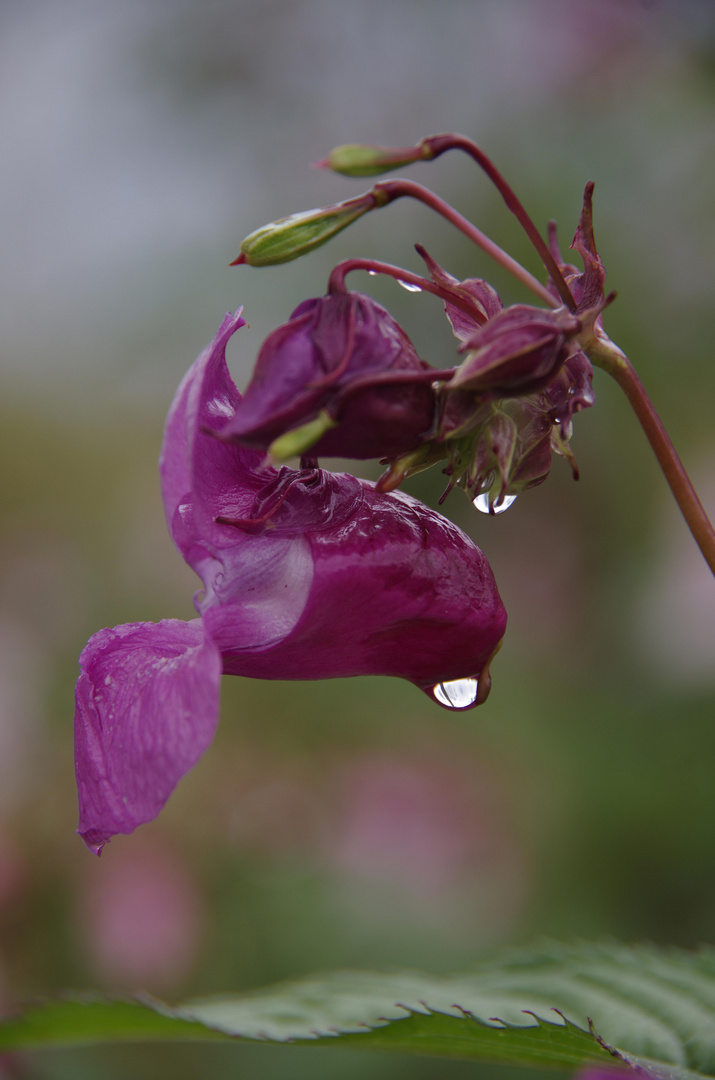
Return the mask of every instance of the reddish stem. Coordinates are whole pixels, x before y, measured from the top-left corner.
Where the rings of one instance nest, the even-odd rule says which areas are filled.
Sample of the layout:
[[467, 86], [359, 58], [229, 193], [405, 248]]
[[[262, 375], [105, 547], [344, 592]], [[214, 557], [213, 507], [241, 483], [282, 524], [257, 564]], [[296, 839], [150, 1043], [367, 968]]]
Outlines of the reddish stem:
[[[559, 307], [559, 303], [544, 285], [526, 270], [523, 266], [441, 198], [424, 186], [408, 180], [397, 179], [378, 182], [373, 189], [378, 207], [401, 197], [412, 197], [424, 203], [454, 225], [486, 253], [551, 307]], [[570, 306], [575, 306], [571, 297]]]
[[644, 430], [672, 492], [692, 534], [711, 570], [715, 575], [715, 531], [656, 410], [632, 365], [624, 353], [605, 336], [599, 336], [584, 350], [592, 361], [610, 374], [625, 393]]
[[502, 196], [507, 207], [516, 216], [543, 262], [555, 286], [567, 307], [571, 310], [575, 309], [576, 303], [556, 261], [533, 221], [513, 190], [485, 153], [473, 141], [462, 135], [452, 133], [428, 137], [421, 142], [421, 147], [428, 149], [433, 158], [451, 149], [459, 149], [471, 156], [488, 176]]
[[364, 270], [390, 276], [409, 285], [413, 285], [420, 290], [429, 292], [461, 310], [476, 322], [483, 325], [486, 321], [485, 315], [476, 305], [472, 304], [457, 293], [436, 284], [421, 276], [393, 265], [376, 260], [361, 258], [355, 258], [341, 261], [331, 272], [328, 283], [328, 292], [346, 292], [345, 277], [354, 270]]

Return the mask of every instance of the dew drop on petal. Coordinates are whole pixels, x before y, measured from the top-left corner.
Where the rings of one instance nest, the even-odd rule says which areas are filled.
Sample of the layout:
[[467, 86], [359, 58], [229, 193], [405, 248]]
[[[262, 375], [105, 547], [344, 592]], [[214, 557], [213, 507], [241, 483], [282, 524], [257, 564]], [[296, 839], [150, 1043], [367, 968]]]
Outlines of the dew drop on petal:
[[374, 270], [371, 269], [367, 271], [367, 272], [369, 276], [378, 276], [378, 272]]
[[477, 698], [478, 680], [474, 678], [465, 678], [437, 684], [433, 689], [434, 696], [440, 704], [452, 709], [463, 709], [472, 706]]
[[516, 501], [517, 495], [505, 495], [498, 504], [490, 504], [489, 492], [485, 492], [477, 496], [473, 501], [473, 505], [481, 512], [486, 514], [497, 515], [503, 513]]
[[411, 292], [417, 293], [422, 291], [421, 287], [415, 284], [407, 282], [401, 279], [397, 279], [399, 285], [401, 285], [406, 291]]

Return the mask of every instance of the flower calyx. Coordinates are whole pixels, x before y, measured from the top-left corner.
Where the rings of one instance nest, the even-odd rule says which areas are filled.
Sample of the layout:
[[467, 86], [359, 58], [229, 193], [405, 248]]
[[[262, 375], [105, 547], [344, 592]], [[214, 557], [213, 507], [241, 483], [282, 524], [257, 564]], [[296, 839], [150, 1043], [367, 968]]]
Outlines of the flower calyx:
[[[593, 200], [594, 182], [589, 182], [586, 186], [578, 226], [570, 248], [576, 251], [583, 263], [584, 270], [580, 271], [575, 265], [565, 262], [559, 247], [555, 222], [549, 222], [549, 247], [574, 298], [575, 303], [574, 314], [580, 315], [588, 310], [604, 306], [606, 272], [596, 248], [593, 226]], [[557, 292], [553, 282], [549, 282], [549, 288], [556, 297]]]

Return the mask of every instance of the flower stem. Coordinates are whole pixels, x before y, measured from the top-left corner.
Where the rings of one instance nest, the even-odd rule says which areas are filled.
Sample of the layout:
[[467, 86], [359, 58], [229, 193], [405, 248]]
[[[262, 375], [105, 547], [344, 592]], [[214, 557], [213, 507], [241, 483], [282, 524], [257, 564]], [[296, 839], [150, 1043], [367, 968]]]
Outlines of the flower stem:
[[677, 503], [695, 540], [711, 570], [715, 575], [715, 531], [662, 423], [645, 389], [628, 358], [606, 335], [599, 332], [584, 350], [592, 361], [613, 377], [626, 395], [644, 430]]
[[[559, 307], [559, 303], [546, 287], [518, 262], [451, 206], [430, 190], [422, 185], [408, 180], [397, 179], [377, 182], [372, 190], [379, 206], [401, 197], [412, 197], [422, 202], [438, 213], [455, 226], [494, 260], [551, 307]], [[569, 292], [569, 307], [575, 306]]]
[[478, 307], [451, 290], [436, 284], [421, 276], [393, 265], [376, 260], [361, 258], [352, 258], [343, 261], [335, 266], [330, 275], [327, 289], [331, 293], [346, 291], [345, 280], [346, 275], [355, 270], [365, 270], [372, 273], [384, 274], [408, 285], [414, 286], [421, 291], [429, 292], [461, 310], [477, 322], [483, 324], [487, 319]]
[[547, 245], [527, 211], [510, 186], [485, 153], [473, 141], [462, 135], [450, 133], [441, 135], [427, 137], [420, 144], [424, 151], [428, 149], [431, 157], [436, 157], [451, 149], [459, 149], [465, 152], [475, 160], [496, 187], [508, 208], [517, 218], [543, 262], [558, 292], [569, 309], [574, 310], [576, 306], [574, 299], [560, 269]]

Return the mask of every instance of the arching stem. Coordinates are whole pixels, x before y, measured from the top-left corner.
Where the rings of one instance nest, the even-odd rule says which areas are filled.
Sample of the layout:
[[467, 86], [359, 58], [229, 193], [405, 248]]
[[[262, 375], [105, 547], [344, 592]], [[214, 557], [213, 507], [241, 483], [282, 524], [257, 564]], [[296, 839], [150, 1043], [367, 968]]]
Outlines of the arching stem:
[[436, 284], [421, 276], [393, 265], [376, 260], [361, 258], [352, 258], [337, 264], [331, 272], [328, 283], [328, 292], [333, 293], [346, 291], [345, 280], [346, 275], [355, 270], [365, 270], [372, 273], [386, 275], [406, 284], [415, 286], [419, 290], [429, 292], [461, 310], [476, 322], [482, 323], [486, 322], [486, 317], [482, 311], [457, 293]]
[[[560, 303], [547, 288], [517, 261], [456, 210], [429, 189], [417, 183], [408, 180], [397, 179], [377, 182], [372, 190], [376, 198], [377, 207], [402, 197], [409, 197], [419, 200], [434, 210], [455, 226], [494, 260], [551, 307], [559, 307]], [[575, 305], [569, 291], [569, 305], [572, 309]]]
[[626, 395], [644, 430], [677, 503], [695, 540], [711, 570], [715, 575], [715, 531], [654, 406], [633, 367], [624, 353], [602, 333], [597, 333], [592, 342], [583, 348], [594, 364], [600, 367], [613, 377]]
[[558, 265], [542, 236], [521, 202], [503, 176], [477, 144], [465, 136], [450, 133], [428, 137], [421, 142], [420, 146], [434, 158], [451, 149], [458, 149], [464, 151], [476, 161], [496, 187], [509, 210], [516, 216], [544, 264], [560, 296], [570, 310], [574, 310], [576, 306], [574, 299]]

